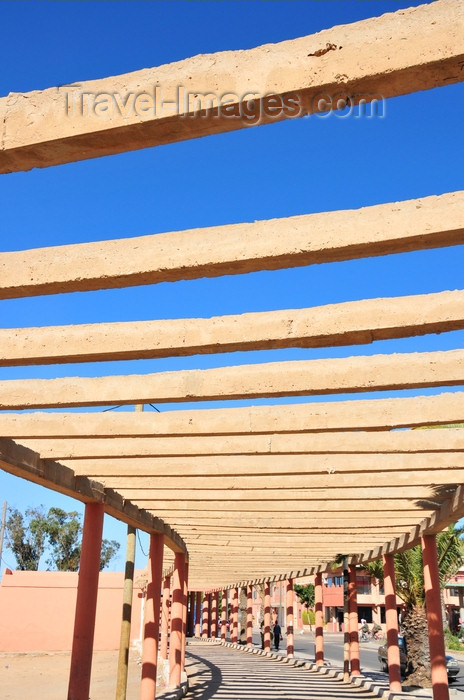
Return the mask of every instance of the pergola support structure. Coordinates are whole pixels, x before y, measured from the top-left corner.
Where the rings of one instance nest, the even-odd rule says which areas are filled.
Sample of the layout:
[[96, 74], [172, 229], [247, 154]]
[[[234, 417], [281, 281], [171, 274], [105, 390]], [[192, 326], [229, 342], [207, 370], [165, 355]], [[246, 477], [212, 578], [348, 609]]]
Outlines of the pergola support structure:
[[387, 648], [387, 655], [389, 678], [390, 691], [393, 693], [400, 693], [402, 689], [401, 682], [401, 677], [400, 654], [398, 643], [398, 617], [396, 601], [396, 588], [394, 558], [392, 554], [384, 554], [382, 558], [383, 563], [384, 575], [385, 610], [386, 618]]
[[68, 700], [88, 700], [89, 696], [96, 611], [104, 513], [104, 506], [100, 503], [87, 503], [85, 509], [78, 583], [70, 672], [68, 691]]
[[182, 665], [182, 650], [185, 640], [183, 633], [184, 597], [185, 571], [185, 555], [182, 553], [176, 553], [174, 562], [173, 581], [170, 646], [169, 658], [170, 670], [170, 685], [173, 687], [180, 687], [181, 683]]
[[424, 535], [421, 540], [422, 545], [424, 576], [424, 586], [425, 590], [431, 669], [433, 700], [449, 700], [449, 690], [446, 663], [441, 605], [440, 584], [436, 539], [436, 535]]
[[159, 534], [151, 534], [150, 539], [148, 570], [147, 594], [145, 608], [144, 633], [142, 655], [142, 671], [140, 691], [140, 700], [153, 700], [156, 696], [157, 661], [158, 657], [160, 610], [161, 584], [163, 569], [163, 556], [164, 536]]

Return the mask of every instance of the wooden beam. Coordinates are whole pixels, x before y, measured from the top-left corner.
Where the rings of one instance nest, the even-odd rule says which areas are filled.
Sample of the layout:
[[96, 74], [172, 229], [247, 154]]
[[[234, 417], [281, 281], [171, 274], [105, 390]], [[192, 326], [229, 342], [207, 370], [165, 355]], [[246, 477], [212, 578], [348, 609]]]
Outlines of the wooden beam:
[[106, 513], [128, 524], [150, 533], [160, 533], [164, 535], [166, 545], [174, 551], [188, 552], [180, 536], [161, 520], [142, 510], [136, 505], [122, 498], [121, 495], [97, 482], [82, 476], [76, 476], [72, 470], [58, 463], [41, 460], [38, 454], [10, 440], [0, 438], [0, 468], [9, 473], [41, 485], [86, 503], [95, 501], [104, 503]]
[[323, 347], [343, 345], [369, 344], [374, 341], [464, 329], [464, 290], [434, 294], [394, 298], [371, 299], [304, 309], [296, 309], [207, 318], [193, 318], [139, 322], [107, 323], [31, 328], [14, 328], [0, 329], [0, 366], [52, 364], [62, 363], [157, 358], [173, 356], [295, 347]]
[[227, 455], [296, 454], [360, 453], [431, 452], [464, 452], [464, 428], [438, 430], [377, 431], [337, 432], [323, 433], [250, 435], [237, 437], [223, 437], [139, 438], [70, 439], [52, 440], [43, 439], [23, 440], [22, 444], [38, 451], [43, 458], [52, 458], [56, 460], [67, 460], [118, 457], [118, 458]]
[[464, 392], [447, 392], [433, 396], [423, 396], [388, 399], [375, 399], [294, 404], [217, 409], [178, 410], [159, 413], [148, 412], [142, 413], [127, 412], [83, 413], [73, 412], [47, 413], [43, 412], [25, 413], [0, 413], [0, 434], [14, 439], [51, 438], [125, 437], [157, 437], [266, 434], [271, 433], [275, 434], [340, 430], [389, 430], [393, 428], [412, 426], [426, 426], [464, 422]]
[[250, 272], [266, 269], [277, 269], [461, 244], [464, 240], [464, 191], [444, 195], [366, 207], [361, 209], [312, 214], [284, 219], [198, 229], [118, 240], [59, 246], [0, 254], [0, 299], [129, 286]]
[[142, 375], [115, 376], [91, 378], [73, 377], [53, 379], [0, 380], [0, 409], [9, 410], [37, 408], [154, 403], [291, 396], [372, 391], [459, 385], [464, 383], [464, 350], [452, 350], [445, 352], [360, 356], [344, 358], [270, 363], [200, 370], [189, 370]]

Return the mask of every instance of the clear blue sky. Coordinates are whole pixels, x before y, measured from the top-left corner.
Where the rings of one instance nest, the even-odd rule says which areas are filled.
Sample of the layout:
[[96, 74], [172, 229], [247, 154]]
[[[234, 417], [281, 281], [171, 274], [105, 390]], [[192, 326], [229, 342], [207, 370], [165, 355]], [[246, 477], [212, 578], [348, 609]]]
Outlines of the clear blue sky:
[[[362, 206], [464, 189], [462, 131], [463, 83], [389, 100], [382, 120], [314, 116], [136, 152], [0, 177], [0, 249], [10, 250], [120, 237]], [[422, 3], [396, 0], [342, 0], [156, 1], [146, 2], [1, 2], [0, 95], [109, 76], [179, 60], [200, 53], [249, 48], [317, 32], [322, 29]], [[463, 288], [463, 246], [453, 248], [281, 271], [91, 293], [80, 293], [1, 302], [1, 327], [202, 316], [258, 310], [301, 307], [372, 297], [402, 295]], [[141, 373], [181, 368], [197, 368], [263, 361], [461, 348], [464, 334], [457, 332], [438, 336], [380, 342], [367, 347], [242, 353], [150, 361], [0, 369], [0, 378]], [[73, 509], [76, 503], [0, 472], [0, 499], [21, 509], [39, 503]], [[125, 528], [108, 519], [104, 536], [124, 540]], [[12, 555], [7, 549], [3, 560], [13, 566]], [[123, 554], [114, 566], [122, 569]]]

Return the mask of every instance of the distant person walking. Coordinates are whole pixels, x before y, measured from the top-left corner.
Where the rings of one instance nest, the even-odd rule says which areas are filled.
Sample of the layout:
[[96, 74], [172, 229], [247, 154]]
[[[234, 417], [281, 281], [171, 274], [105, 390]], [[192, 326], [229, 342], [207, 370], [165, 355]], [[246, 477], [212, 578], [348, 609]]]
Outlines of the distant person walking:
[[274, 631], [273, 629], [274, 637], [275, 650], [279, 650], [279, 644], [282, 639], [281, 632], [281, 628], [277, 621], [274, 626]]

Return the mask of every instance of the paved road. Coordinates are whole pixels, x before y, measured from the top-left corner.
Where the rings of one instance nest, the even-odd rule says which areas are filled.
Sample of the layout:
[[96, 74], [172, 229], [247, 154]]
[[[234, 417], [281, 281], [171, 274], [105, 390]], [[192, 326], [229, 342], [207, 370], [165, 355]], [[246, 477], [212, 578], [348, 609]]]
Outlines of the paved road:
[[336, 700], [346, 700], [360, 698], [372, 700], [379, 697], [364, 688], [343, 684], [342, 680], [317, 673], [312, 673], [302, 668], [295, 668], [272, 659], [210, 643], [189, 642], [186, 659], [190, 688], [187, 696], [188, 700], [263, 700], [283, 698], [287, 700]]

